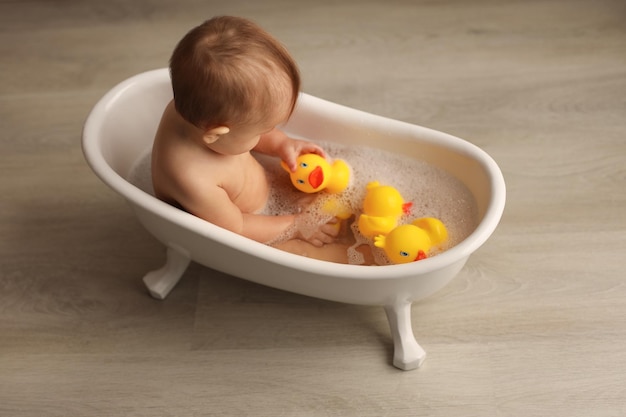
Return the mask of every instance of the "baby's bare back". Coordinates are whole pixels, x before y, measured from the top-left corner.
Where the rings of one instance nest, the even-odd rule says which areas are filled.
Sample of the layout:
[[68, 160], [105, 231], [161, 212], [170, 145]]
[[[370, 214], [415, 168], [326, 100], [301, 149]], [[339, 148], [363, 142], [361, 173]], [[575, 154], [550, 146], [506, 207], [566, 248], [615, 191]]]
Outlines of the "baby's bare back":
[[254, 213], [264, 208], [269, 194], [269, 187], [264, 168], [258, 162], [249, 152], [237, 155], [219, 155], [203, 145], [201, 139], [189, 135], [190, 129], [185, 129], [182, 121], [171, 104], [166, 109], [155, 137], [152, 155], [152, 177], [154, 189], [158, 198], [193, 212], [184, 202], [219, 199], [226, 195], [230, 201], [240, 209], [242, 213]]
[[174, 146], [153, 165], [155, 184], [155, 189], [158, 193], [159, 198], [169, 201], [175, 201], [185, 209], [180, 193], [186, 194], [184, 199], [195, 201], [207, 199], [219, 198], [225, 192], [229, 200], [239, 208], [242, 213], [255, 213], [264, 208], [269, 194], [269, 187], [264, 168], [249, 154], [230, 156], [213, 155], [209, 152], [197, 153], [199, 152], [188, 153], [184, 146], [179, 148]]

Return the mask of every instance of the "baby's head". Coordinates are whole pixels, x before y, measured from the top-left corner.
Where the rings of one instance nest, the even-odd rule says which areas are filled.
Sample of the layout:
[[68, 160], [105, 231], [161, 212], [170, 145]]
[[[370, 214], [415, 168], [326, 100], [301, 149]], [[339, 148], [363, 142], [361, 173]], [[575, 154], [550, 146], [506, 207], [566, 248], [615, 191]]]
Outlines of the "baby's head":
[[187, 33], [175, 48], [170, 61], [170, 69], [176, 110], [188, 122], [204, 130], [219, 126], [233, 127], [263, 122], [281, 112], [288, 115], [293, 111], [300, 87], [300, 78], [297, 65], [287, 51], [275, 38], [251, 21], [236, 17], [224, 16], [210, 19]]

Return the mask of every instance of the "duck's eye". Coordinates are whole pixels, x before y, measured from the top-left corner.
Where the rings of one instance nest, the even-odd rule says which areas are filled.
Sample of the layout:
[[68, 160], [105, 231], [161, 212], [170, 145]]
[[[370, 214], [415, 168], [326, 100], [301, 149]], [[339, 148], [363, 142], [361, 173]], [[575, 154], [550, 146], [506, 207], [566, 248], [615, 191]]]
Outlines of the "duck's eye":
[[405, 251], [400, 251], [400, 256], [404, 257], [408, 257], [409, 255], [409, 253]]
[[297, 183], [300, 184], [304, 184], [305, 182], [305, 181], [301, 179], [297, 179]]
[[308, 166], [309, 165], [305, 162], [301, 162], [300, 165], [302, 168], [307, 168]]

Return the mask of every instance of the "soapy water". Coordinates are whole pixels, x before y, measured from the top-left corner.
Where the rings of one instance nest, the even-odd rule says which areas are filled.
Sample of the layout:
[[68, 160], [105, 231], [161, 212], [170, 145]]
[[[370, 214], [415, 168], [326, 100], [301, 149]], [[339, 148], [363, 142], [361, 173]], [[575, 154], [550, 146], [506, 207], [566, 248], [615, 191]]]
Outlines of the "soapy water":
[[[448, 229], [448, 239], [441, 246], [432, 248], [428, 256], [435, 256], [459, 243], [472, 233], [478, 223], [476, 203], [472, 194], [461, 181], [446, 171], [424, 161], [403, 155], [369, 147], [344, 145], [331, 142], [319, 142], [331, 161], [339, 158], [347, 162], [351, 169], [350, 185], [341, 194], [329, 194], [324, 191], [314, 194], [308, 194], [298, 191], [291, 183], [288, 175], [281, 166], [277, 158], [259, 154], [253, 154], [265, 169], [270, 186], [270, 193], [266, 207], [261, 214], [274, 215], [304, 213], [294, 226], [305, 236], [334, 218], [337, 212], [348, 212], [352, 215], [345, 221], [339, 239], [348, 246], [348, 261], [352, 264], [364, 264], [364, 258], [359, 248], [367, 245], [373, 256], [375, 265], [385, 265], [390, 264], [383, 250], [374, 246], [372, 239], [362, 236], [358, 229], [357, 220], [362, 211], [362, 204], [368, 183], [374, 181], [395, 187], [401, 194], [405, 202], [412, 202], [410, 213], [400, 216], [397, 225], [409, 223], [419, 217], [434, 217], [440, 219]], [[149, 151], [135, 162], [128, 177], [129, 182], [154, 196], [151, 182], [150, 165], [151, 160]], [[292, 230], [268, 244], [277, 244], [293, 235]]]
[[358, 217], [361, 213], [367, 184], [373, 181], [392, 186], [400, 192], [405, 202], [413, 203], [410, 212], [401, 216], [397, 225], [409, 223], [419, 217], [434, 217], [440, 219], [448, 229], [448, 239], [441, 246], [432, 248], [428, 256], [435, 256], [459, 243], [472, 233], [478, 224], [476, 203], [472, 194], [460, 180], [444, 170], [424, 161], [399, 154], [368, 147], [343, 145], [332, 142], [319, 142], [330, 159], [343, 159], [351, 168], [350, 184], [346, 190], [339, 194], [330, 194], [323, 191], [316, 194], [305, 194], [295, 189], [276, 159], [263, 155], [254, 155], [266, 169], [271, 190], [267, 205], [263, 214], [289, 214], [303, 210], [307, 215], [301, 217], [295, 226], [305, 235], [333, 218], [336, 212], [349, 212], [353, 215], [347, 219], [345, 229], [349, 230], [338, 238], [350, 243], [347, 260], [352, 264], [364, 264], [363, 254], [356, 249], [368, 244], [376, 265], [390, 264], [383, 250], [374, 246], [373, 239], [362, 236], [358, 229]]

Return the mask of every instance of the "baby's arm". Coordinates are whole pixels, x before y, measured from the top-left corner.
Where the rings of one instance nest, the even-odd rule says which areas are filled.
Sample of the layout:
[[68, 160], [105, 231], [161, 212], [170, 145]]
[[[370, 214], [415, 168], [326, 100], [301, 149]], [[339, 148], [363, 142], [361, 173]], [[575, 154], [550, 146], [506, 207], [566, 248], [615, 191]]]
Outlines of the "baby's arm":
[[285, 162], [292, 171], [296, 171], [296, 159], [299, 155], [309, 153], [314, 153], [324, 157], [326, 156], [322, 148], [311, 142], [290, 138], [283, 132], [276, 128], [268, 133], [262, 135], [259, 142], [255, 148], [255, 151], [269, 155], [278, 157]]
[[331, 243], [337, 235], [338, 229], [331, 224], [324, 224], [309, 235], [305, 236], [294, 227], [297, 218], [300, 214], [276, 216], [244, 213], [233, 203], [225, 190], [218, 185], [211, 185], [189, 182], [177, 188], [176, 200], [187, 211], [214, 224], [244, 236], [262, 243], [273, 242], [282, 237], [286, 239], [296, 238], [308, 241], [315, 246], [320, 247], [327, 243]]

